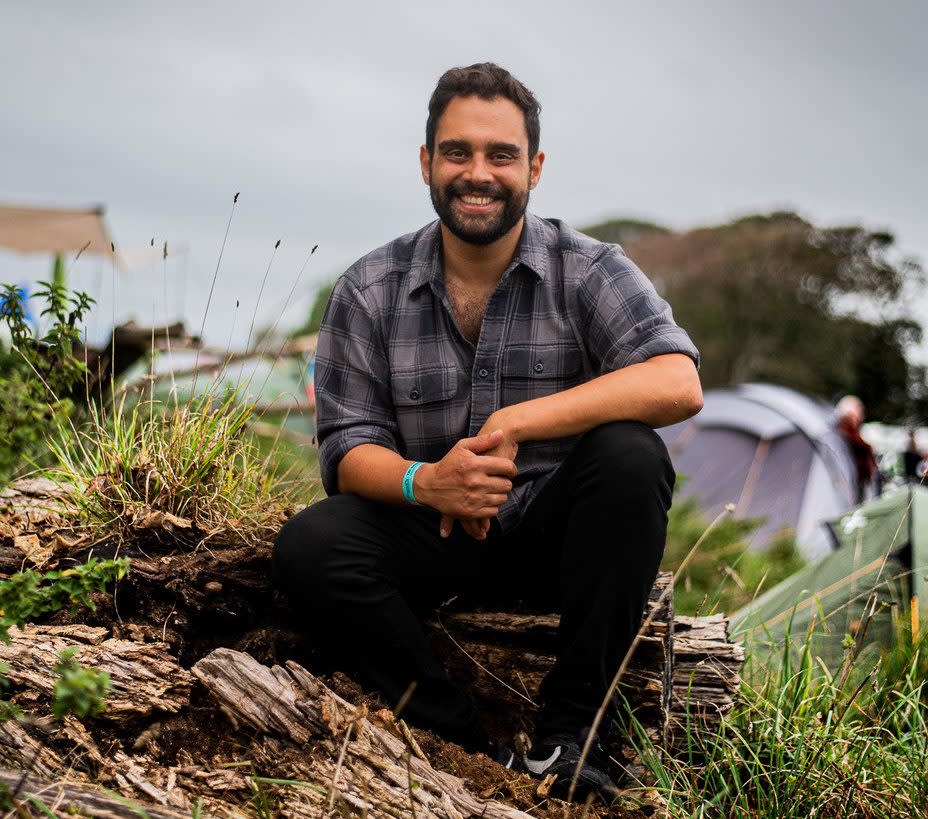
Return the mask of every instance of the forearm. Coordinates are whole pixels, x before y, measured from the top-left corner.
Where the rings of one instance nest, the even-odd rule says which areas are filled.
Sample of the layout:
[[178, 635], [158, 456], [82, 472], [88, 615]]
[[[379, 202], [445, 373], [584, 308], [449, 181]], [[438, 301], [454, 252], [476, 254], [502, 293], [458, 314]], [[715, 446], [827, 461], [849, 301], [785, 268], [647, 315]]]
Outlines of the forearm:
[[[402, 493], [402, 482], [408, 467], [414, 462], [404, 458], [392, 450], [376, 444], [362, 444], [351, 449], [343, 456], [338, 466], [338, 488], [340, 492], [349, 492], [380, 501], [395, 504], [409, 504]], [[418, 472], [413, 490], [418, 488]]]
[[503, 408], [493, 415], [483, 427], [490, 432], [497, 424], [516, 442], [550, 439], [583, 433], [601, 424], [616, 420], [637, 420], [656, 428], [679, 422], [697, 413], [702, 408], [702, 392], [695, 366], [689, 357], [681, 354], [670, 354], [656, 357], [599, 377], [573, 388], [551, 395]]
[[[422, 464], [414, 474], [413, 491], [416, 503], [428, 506], [456, 518], [479, 518], [495, 516], [511, 490], [516, 468], [512, 458], [480, 455], [496, 448], [502, 440], [502, 433], [488, 434], [458, 441], [439, 462]], [[338, 468], [338, 489], [342, 492], [350, 492], [378, 501], [397, 504], [409, 504], [403, 492], [403, 480], [412, 462], [385, 447], [374, 444], [362, 444], [351, 449], [342, 458]]]

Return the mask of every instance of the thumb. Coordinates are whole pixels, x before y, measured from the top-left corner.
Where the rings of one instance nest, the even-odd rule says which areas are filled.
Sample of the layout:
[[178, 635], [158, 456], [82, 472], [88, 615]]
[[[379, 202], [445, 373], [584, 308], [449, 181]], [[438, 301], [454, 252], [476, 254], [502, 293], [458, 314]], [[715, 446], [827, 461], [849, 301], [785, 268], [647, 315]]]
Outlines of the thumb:
[[498, 445], [502, 440], [503, 434], [502, 430], [498, 429], [491, 432], [482, 433], [472, 438], [466, 438], [461, 441], [461, 445], [466, 449], [477, 454], [491, 449]]
[[441, 537], [446, 538], [450, 536], [450, 535], [454, 520], [451, 516], [442, 513], [440, 521], [440, 533]]

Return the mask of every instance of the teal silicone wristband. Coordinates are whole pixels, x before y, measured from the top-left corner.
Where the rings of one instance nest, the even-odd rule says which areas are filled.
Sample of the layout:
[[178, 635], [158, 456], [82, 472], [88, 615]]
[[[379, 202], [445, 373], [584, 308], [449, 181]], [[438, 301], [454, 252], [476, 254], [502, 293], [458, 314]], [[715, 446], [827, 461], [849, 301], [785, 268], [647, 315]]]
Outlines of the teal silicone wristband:
[[404, 476], [402, 484], [402, 490], [405, 498], [411, 503], [415, 505], [420, 505], [416, 499], [413, 488], [414, 478], [415, 474], [420, 467], [424, 465], [424, 462], [415, 462], [409, 466]]

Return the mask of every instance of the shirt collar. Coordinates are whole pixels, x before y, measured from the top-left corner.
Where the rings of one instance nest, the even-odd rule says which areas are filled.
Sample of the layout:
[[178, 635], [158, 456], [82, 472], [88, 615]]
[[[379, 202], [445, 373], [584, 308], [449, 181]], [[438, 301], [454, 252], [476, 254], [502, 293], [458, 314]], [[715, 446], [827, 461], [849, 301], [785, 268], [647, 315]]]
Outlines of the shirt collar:
[[[437, 284], [441, 282], [441, 262], [440, 258], [441, 234], [439, 221], [435, 220], [421, 230], [416, 240], [408, 274], [408, 291], [410, 295], [432, 280]], [[530, 213], [526, 212], [524, 226], [513, 259], [504, 273], [504, 277], [521, 264], [543, 282], [548, 278], [549, 258], [546, 245], [542, 220]]]

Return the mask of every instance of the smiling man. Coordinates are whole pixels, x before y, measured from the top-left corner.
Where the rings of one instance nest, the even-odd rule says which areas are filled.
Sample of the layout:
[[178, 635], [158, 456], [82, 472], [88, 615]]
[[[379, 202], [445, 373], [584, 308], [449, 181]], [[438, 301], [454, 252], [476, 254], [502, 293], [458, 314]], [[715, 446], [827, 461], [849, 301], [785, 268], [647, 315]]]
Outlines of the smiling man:
[[[638, 627], [663, 551], [675, 472], [654, 428], [684, 420], [702, 407], [696, 350], [650, 282], [617, 246], [596, 242], [555, 219], [540, 219], [525, 210], [545, 164], [539, 148], [539, 105], [529, 90], [499, 65], [485, 63], [446, 71], [432, 95], [419, 164], [439, 220], [364, 256], [339, 278], [325, 313], [316, 358], [317, 431], [323, 485], [330, 496], [293, 517], [279, 534], [274, 559], [275, 578], [306, 618], [307, 629], [335, 662], [394, 705], [415, 682], [405, 713], [410, 720], [479, 751], [490, 747], [472, 703], [451, 683], [427, 646], [420, 618], [455, 594], [527, 599], [561, 612], [557, 663], [543, 683], [536, 741], [529, 756], [502, 760], [541, 777], [554, 772], [566, 791], [594, 716]], [[594, 751], [581, 772], [579, 793], [612, 788], [604, 755]]]

